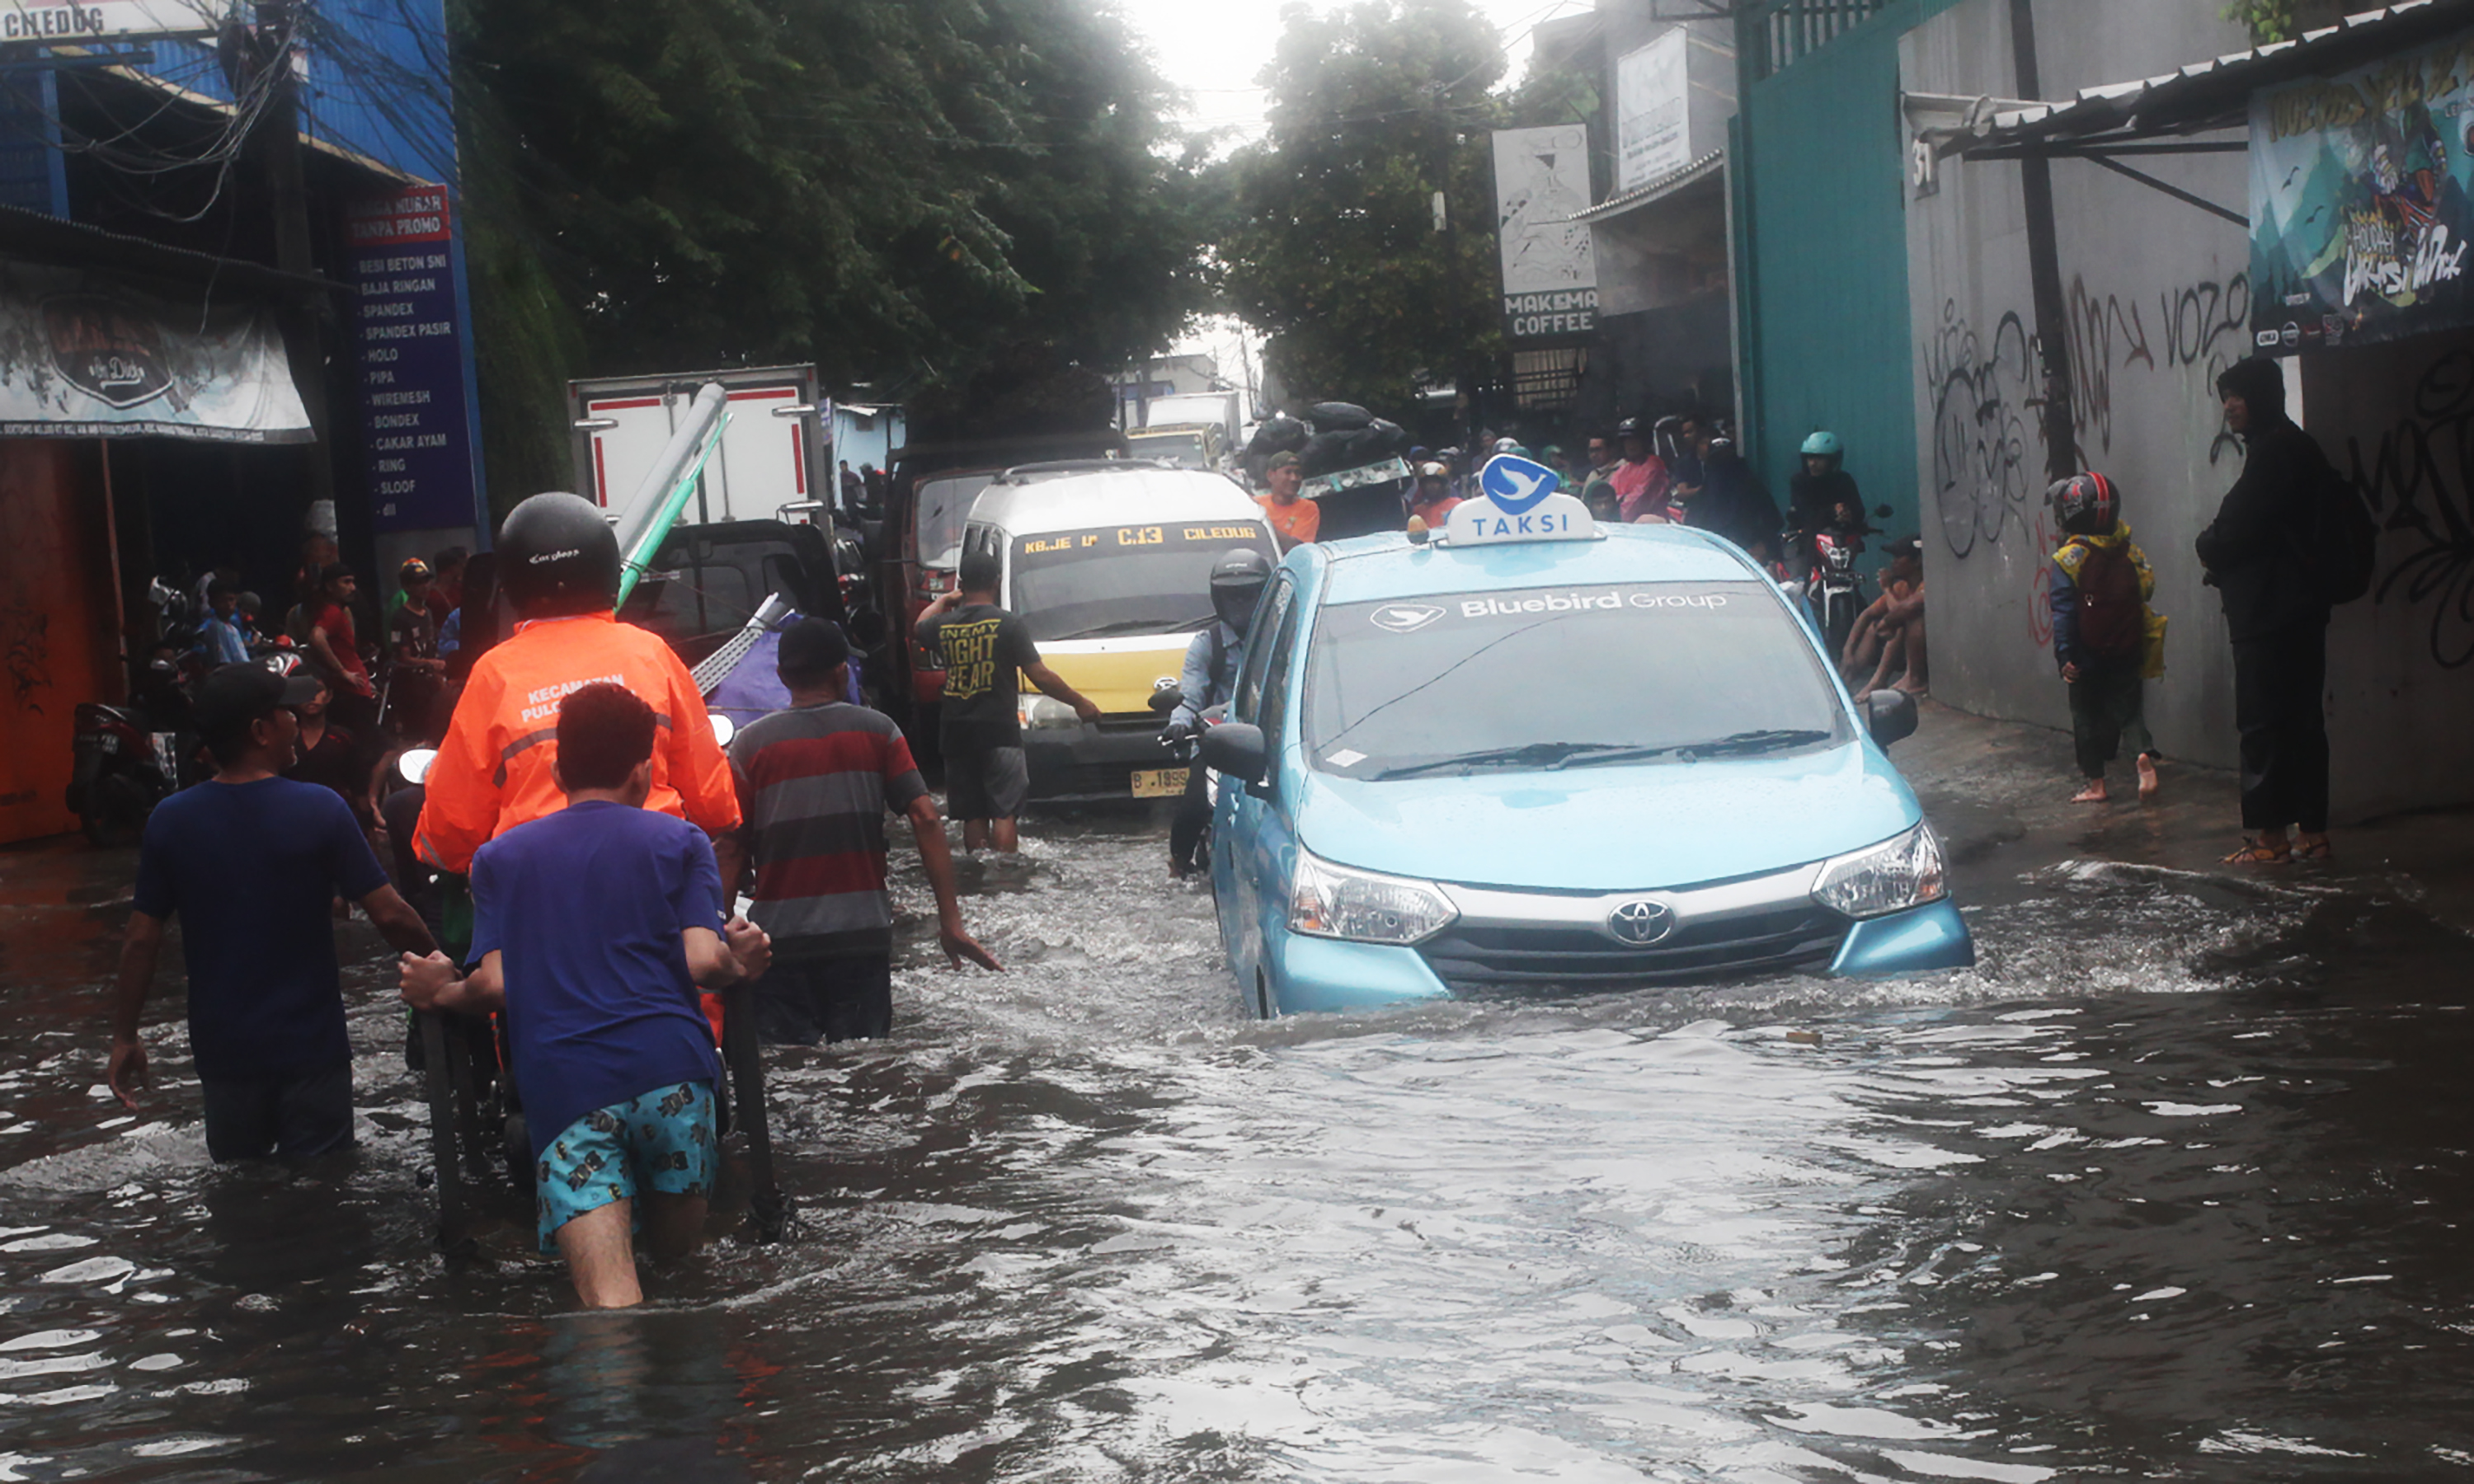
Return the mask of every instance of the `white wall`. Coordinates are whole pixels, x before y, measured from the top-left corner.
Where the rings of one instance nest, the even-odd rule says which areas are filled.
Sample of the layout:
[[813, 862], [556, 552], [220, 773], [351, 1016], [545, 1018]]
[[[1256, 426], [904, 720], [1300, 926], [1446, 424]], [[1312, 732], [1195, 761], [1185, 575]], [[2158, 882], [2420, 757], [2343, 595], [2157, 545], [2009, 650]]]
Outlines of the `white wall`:
[[[2171, 616], [2167, 679], [2148, 687], [2147, 716], [2168, 754], [2229, 766], [2234, 759], [2229, 657], [2215, 591], [2203, 587], [2192, 545], [2240, 467], [2240, 450], [2222, 432], [2213, 378], [2248, 350], [2248, 244], [2244, 229], [2081, 159], [2050, 163], [2062, 283], [2068, 299], [2074, 423], [2083, 462], [2113, 476], [2123, 490], [2126, 517], [2158, 573], [2157, 609]], [[2056, 539], [2042, 502], [2049, 476], [2020, 164], [1945, 159], [1934, 195], [1908, 201], [1911, 319], [1935, 694], [1969, 711], [2067, 727], [2067, 698], [2052, 662], [2043, 578]], [[2085, 85], [2147, 76], [2248, 45], [2213, 5], [2161, 5], [2152, 0], [2045, 0], [2036, 7], [2042, 97], [2064, 100]], [[2006, 2], [1971, 0], [1914, 30], [1902, 43], [1902, 85], [1913, 92], [2018, 97]], [[2247, 200], [2245, 157], [2234, 155], [2142, 157], [2136, 167], [2239, 211]]]
[[[2168, 754], [2231, 767], [2235, 760], [2229, 649], [2216, 591], [2203, 586], [2192, 546], [2242, 466], [2241, 446], [2224, 432], [2213, 379], [2250, 347], [2246, 230], [2083, 160], [2051, 163], [2061, 275], [2069, 301], [2073, 419], [2083, 461], [2119, 480], [2132, 527], [2158, 572], [2157, 607], [2171, 617], [2167, 677], [2147, 689], [2147, 716]], [[1909, 279], [1936, 696], [1972, 712], [2067, 727], [2067, 701], [2051, 660], [2042, 576], [2055, 538], [2041, 503], [2047, 474], [2019, 165], [1942, 161], [1937, 194], [1908, 201]], [[2355, 472], [2386, 524], [2373, 597], [2338, 610], [2329, 634], [2334, 810], [2341, 821], [2474, 799], [2474, 331], [2315, 353], [2288, 369], [2294, 412], [2340, 467]], [[2248, 45], [2213, 4], [2162, 4], [2155, 0], [2037, 0], [2042, 97], [2067, 99], [2082, 86], [2147, 76]], [[1903, 85], [1912, 92], [2016, 95], [2006, 0], [1970, 0], [1912, 32], [1902, 44]], [[2247, 211], [2247, 156], [2234, 155], [2140, 157], [2134, 166], [2237, 211]]]

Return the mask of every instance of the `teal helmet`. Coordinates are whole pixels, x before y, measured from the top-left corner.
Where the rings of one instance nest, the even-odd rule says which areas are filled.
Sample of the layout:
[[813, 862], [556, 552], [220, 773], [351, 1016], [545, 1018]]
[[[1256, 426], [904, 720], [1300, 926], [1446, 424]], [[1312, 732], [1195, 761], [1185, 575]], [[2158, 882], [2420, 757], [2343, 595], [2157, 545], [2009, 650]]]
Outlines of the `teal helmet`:
[[1816, 430], [1804, 441], [1801, 451], [1804, 455], [1824, 457], [1835, 459], [1843, 457], [1844, 451], [1843, 442], [1834, 433], [1825, 430]]

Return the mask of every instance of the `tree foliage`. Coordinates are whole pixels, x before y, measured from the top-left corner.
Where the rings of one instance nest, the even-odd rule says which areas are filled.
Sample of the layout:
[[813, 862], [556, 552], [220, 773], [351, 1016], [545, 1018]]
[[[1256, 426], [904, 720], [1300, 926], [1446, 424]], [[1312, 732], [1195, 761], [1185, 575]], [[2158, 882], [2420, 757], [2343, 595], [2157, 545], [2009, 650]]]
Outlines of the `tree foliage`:
[[[1502, 48], [1492, 27], [1467, 0], [1362, 0], [1328, 15], [1290, 7], [1273, 62], [1262, 78], [1271, 94], [1268, 136], [1233, 157], [1226, 172], [1233, 209], [1216, 238], [1227, 303], [1269, 337], [1267, 366], [1299, 400], [1343, 395], [1396, 417], [1410, 413], [1420, 385], [1448, 378], [1501, 352], [1493, 291], [1495, 250], [1488, 134], [1504, 113], [1492, 90], [1506, 70]], [[1447, 198], [1447, 228], [1436, 231], [1431, 201], [1438, 190]]]
[[1203, 301], [1192, 221], [1197, 189], [1164, 115], [1163, 86], [1120, 25], [1078, 0], [457, 0], [459, 85], [485, 371], [497, 367], [524, 405], [536, 405], [559, 360], [566, 375], [814, 359], [831, 384], [873, 383], [890, 395], [958, 387], [1001, 361], [1111, 368], [1160, 349]]

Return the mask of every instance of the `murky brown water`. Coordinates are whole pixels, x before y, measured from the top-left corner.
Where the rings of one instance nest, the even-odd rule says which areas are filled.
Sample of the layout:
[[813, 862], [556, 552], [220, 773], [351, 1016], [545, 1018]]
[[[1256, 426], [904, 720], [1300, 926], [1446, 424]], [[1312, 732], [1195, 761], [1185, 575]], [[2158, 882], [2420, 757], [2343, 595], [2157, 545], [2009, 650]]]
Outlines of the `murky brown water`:
[[307, 1175], [207, 1166], [169, 985], [157, 1094], [132, 1118], [100, 1089], [105, 997], [130, 858], [52, 848], [0, 857], [0, 1478], [720, 1479], [1165, 1480], [2409, 1479], [2474, 1472], [2474, 1272], [2465, 1261], [2474, 1117], [2468, 943], [2380, 888], [2245, 887], [2165, 872], [2062, 864], [2017, 876], [1989, 857], [1963, 882], [1985, 967], [1941, 980], [1856, 988], [1800, 980], [1723, 991], [1250, 1023], [1220, 969], [1206, 898], [1166, 886], [1150, 821], [1098, 816], [1041, 825], [1028, 871], [972, 871], [971, 920], [1014, 970], [1001, 978], [917, 968], [901, 976], [894, 1041], [780, 1056], [772, 1070], [782, 1176], [804, 1209], [793, 1241], [764, 1249], [730, 1241], [653, 1281], [650, 1311], [585, 1318], [514, 1222], [484, 1234], [482, 1261], [450, 1270], [431, 1253], [423, 1111], [367, 929], [352, 929], [363, 1144], [351, 1168]]

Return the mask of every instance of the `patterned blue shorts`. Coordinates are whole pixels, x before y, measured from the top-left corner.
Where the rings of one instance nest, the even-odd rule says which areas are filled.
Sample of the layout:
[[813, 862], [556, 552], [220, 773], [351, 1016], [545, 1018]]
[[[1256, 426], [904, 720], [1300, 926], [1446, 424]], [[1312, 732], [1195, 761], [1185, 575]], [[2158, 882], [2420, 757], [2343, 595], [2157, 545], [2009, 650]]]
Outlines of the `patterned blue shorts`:
[[[570, 1221], [618, 1200], [634, 1200], [640, 1189], [693, 1197], [711, 1195], [716, 1143], [715, 1093], [709, 1083], [693, 1082], [657, 1089], [631, 1100], [588, 1113], [552, 1139], [536, 1167], [540, 1250], [556, 1255], [555, 1233]], [[637, 1208], [634, 1225], [641, 1230], [642, 1207]]]

